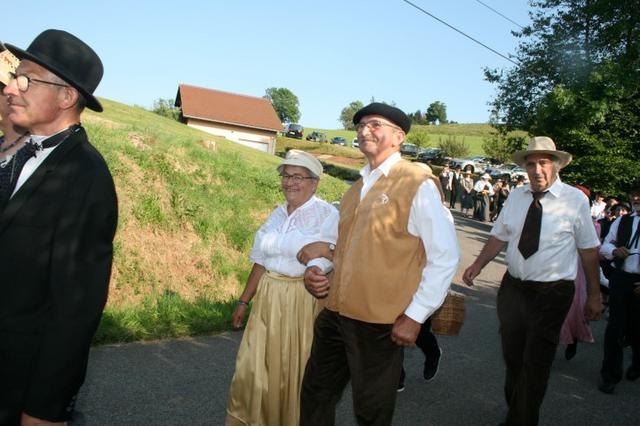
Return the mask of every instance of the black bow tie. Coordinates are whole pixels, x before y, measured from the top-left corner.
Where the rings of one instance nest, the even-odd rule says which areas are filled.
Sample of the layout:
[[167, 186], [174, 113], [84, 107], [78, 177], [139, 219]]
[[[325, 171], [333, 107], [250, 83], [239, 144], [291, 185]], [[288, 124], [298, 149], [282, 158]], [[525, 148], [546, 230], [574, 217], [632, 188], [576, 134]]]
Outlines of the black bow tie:
[[68, 128], [63, 131], [52, 136], [39, 143], [36, 142], [30, 137], [23, 148], [28, 156], [28, 158], [32, 157], [36, 157], [38, 152], [42, 151], [44, 149], [53, 147], [65, 140], [69, 135], [79, 130], [81, 125], [77, 124]]

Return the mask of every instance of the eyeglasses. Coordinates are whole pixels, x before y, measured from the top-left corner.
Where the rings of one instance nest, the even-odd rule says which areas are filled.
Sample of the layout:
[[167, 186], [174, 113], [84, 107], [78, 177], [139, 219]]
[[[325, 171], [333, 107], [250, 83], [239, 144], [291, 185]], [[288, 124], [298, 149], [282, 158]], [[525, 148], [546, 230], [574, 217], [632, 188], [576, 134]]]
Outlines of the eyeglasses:
[[52, 85], [60, 87], [70, 87], [69, 85], [47, 81], [30, 77], [24, 74], [18, 75], [14, 73], [9, 73], [11, 79], [16, 81], [17, 86], [20, 92], [25, 92], [28, 90], [30, 85], [34, 82]]
[[307, 177], [299, 175], [293, 175], [284, 174], [280, 175], [282, 181], [291, 181], [295, 183], [300, 183], [304, 181], [305, 180], [310, 180], [317, 179], [314, 177]]
[[394, 125], [383, 122], [379, 120], [369, 120], [371, 121], [363, 122], [359, 122], [359, 123], [355, 125], [356, 131], [360, 131], [364, 129], [364, 127], [367, 127], [372, 130], [375, 131], [379, 129], [383, 126], [387, 126], [393, 128], [397, 130], [401, 130], [399, 127]]

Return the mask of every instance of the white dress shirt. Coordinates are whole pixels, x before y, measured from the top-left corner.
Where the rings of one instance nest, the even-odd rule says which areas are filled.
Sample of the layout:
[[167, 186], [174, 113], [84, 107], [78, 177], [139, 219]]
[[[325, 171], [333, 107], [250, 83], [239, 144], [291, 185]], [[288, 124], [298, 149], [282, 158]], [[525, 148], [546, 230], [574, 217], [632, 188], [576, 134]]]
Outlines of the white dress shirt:
[[339, 216], [339, 212], [335, 207], [314, 195], [306, 203], [296, 209], [289, 216], [286, 203], [275, 208], [267, 220], [260, 228], [256, 234], [250, 256], [252, 261], [263, 266], [268, 270], [292, 277], [301, 277], [304, 273], [306, 266], [297, 260], [296, 255], [302, 247], [311, 242], [321, 241], [336, 244]]
[[[59, 144], [55, 145], [55, 146], [37, 151], [37, 153], [26, 161], [21, 172], [11, 197], [13, 197], [18, 190], [53, 151]], [[34, 143], [41, 145], [44, 140], [54, 135], [47, 136], [31, 135], [30, 138]]]
[[[601, 247], [600, 248], [600, 254], [609, 260], [614, 260], [613, 251], [616, 247], [615, 242], [621, 217], [618, 217], [611, 225], [609, 232], [605, 238]], [[624, 260], [623, 269], [626, 273], [640, 274], [640, 243], [637, 239], [633, 246], [629, 248], [630, 255]], [[640, 224], [640, 217], [637, 212], [632, 213], [633, 218], [632, 229], [630, 237], [630, 242], [635, 232], [640, 232], [638, 231]]]
[[490, 234], [500, 240], [508, 243], [506, 257], [509, 273], [514, 277], [523, 280], [546, 282], [561, 280], [574, 280], [577, 273], [577, 249], [596, 248], [600, 243], [592, 222], [587, 197], [579, 190], [563, 183], [558, 177], [540, 201], [543, 208], [539, 248], [537, 252], [525, 260], [517, 248], [528, 209], [533, 199], [529, 184], [515, 189], [511, 192]]
[[606, 205], [607, 204], [603, 201], [599, 202], [594, 202], [592, 206], [591, 207], [591, 217], [597, 220], [600, 219], [604, 217], [604, 212]]
[[[446, 296], [459, 262], [459, 249], [453, 219], [449, 210], [443, 206], [440, 193], [433, 181], [429, 179], [420, 185], [412, 202], [407, 227], [407, 231], [412, 235], [420, 238], [423, 243], [427, 259], [427, 263], [422, 272], [421, 280], [411, 302], [404, 312], [407, 316], [416, 321], [422, 323], [436, 311], [442, 304]], [[368, 164], [360, 171], [363, 181], [360, 197], [361, 201], [381, 176], [388, 176], [390, 170], [401, 158], [400, 153], [394, 153], [379, 166], [371, 171]], [[326, 271], [326, 261], [321, 267]]]
[[474, 188], [474, 190], [479, 193], [485, 190], [487, 191], [489, 196], [494, 195], [494, 191], [492, 186], [489, 182], [482, 179], [480, 179], [475, 183]]

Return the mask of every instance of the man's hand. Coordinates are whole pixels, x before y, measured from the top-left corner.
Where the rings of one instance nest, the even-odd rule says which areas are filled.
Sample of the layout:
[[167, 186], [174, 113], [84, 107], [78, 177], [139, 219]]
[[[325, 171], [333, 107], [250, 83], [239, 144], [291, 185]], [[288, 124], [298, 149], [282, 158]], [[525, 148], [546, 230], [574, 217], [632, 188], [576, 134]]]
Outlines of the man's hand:
[[51, 422], [33, 417], [23, 412], [21, 418], [21, 426], [65, 426], [67, 422]]
[[305, 245], [297, 254], [297, 260], [301, 263], [305, 265], [311, 260], [317, 258], [323, 257], [329, 260], [333, 260], [333, 254], [329, 247], [329, 243], [319, 241]]
[[468, 286], [472, 286], [474, 285], [473, 280], [479, 275], [482, 270], [482, 268], [475, 262], [469, 266], [464, 272], [463, 277], [462, 276], [464, 283]]
[[613, 250], [612, 254], [613, 256], [618, 258], [623, 259], [627, 258], [630, 254], [628, 249], [626, 247], [622, 246], [617, 248]]
[[585, 315], [587, 319], [594, 321], [600, 320], [603, 309], [603, 306], [600, 293], [593, 295], [589, 295], [585, 304]]
[[248, 306], [244, 304], [243, 304], [238, 303], [232, 315], [232, 327], [236, 328], [240, 328], [243, 325], [244, 319]]
[[310, 294], [317, 298], [323, 298], [327, 296], [329, 291], [329, 281], [325, 273], [317, 266], [313, 266], [306, 269], [304, 275], [304, 279], [305, 287]]
[[393, 342], [400, 346], [409, 347], [414, 347], [416, 339], [420, 331], [422, 324], [412, 319], [404, 314], [403, 314], [398, 317], [394, 323], [392, 330], [391, 338]]

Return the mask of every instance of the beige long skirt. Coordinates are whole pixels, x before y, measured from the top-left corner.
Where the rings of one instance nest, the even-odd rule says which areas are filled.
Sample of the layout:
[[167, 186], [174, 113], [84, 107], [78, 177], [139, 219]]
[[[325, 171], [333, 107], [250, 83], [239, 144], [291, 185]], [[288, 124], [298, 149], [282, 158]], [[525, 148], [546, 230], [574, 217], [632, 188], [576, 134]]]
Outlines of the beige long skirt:
[[230, 386], [225, 425], [274, 425], [299, 425], [300, 389], [313, 338], [313, 325], [316, 314], [316, 300], [306, 291], [302, 278], [293, 278], [266, 271], [259, 283], [252, 308], [237, 355], [235, 372]]

